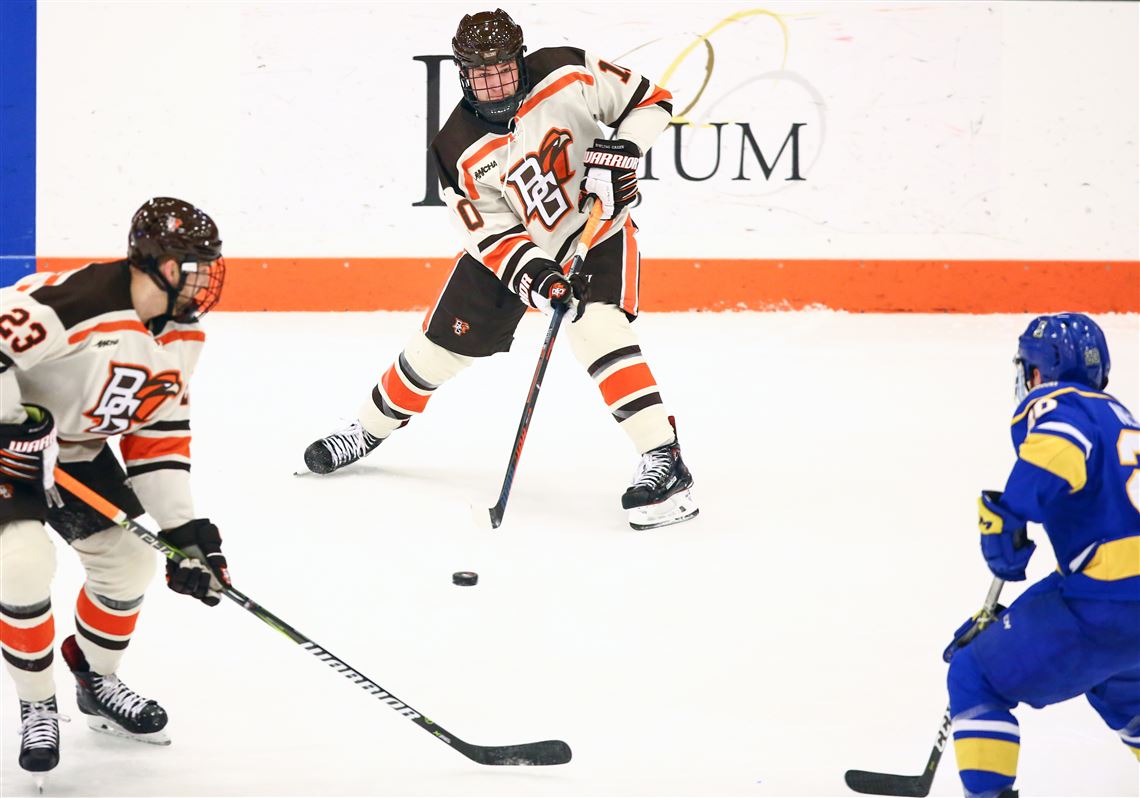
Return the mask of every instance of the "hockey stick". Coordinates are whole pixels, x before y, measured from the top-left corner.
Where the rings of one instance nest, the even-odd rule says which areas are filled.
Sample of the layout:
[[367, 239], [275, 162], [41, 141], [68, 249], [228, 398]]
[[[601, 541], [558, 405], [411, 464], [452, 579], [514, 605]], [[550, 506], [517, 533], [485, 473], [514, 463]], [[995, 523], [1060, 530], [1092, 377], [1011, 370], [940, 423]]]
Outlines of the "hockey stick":
[[[498, 528], [502, 522], [517, 467], [546, 369], [550, 358], [557, 333], [567, 309], [567, 305], [559, 305], [554, 308], [550, 322], [515, 437], [500, 493], [496, 504], [488, 510], [491, 528]], [[588, 251], [603, 210], [601, 202], [594, 202], [579, 241], [568, 275], [572, 277], [580, 269]]]
[[[234, 588], [223, 585], [223, 594], [268, 625], [281, 633], [383, 703], [475, 762], [485, 765], [555, 765], [569, 762], [572, 755], [570, 747], [563, 741], [553, 740], [505, 746], [483, 746], [467, 743], [411, 707], [346, 663]], [[144, 541], [175, 563], [186, 559], [186, 555], [131, 519], [121, 510], [57, 467], [55, 471], [56, 483], [81, 501]]]
[[[890, 796], [911, 796], [922, 798], [928, 795], [939, 763], [950, 736], [951, 722], [949, 705], [944, 712], [935, 742], [928, 759], [925, 769], [921, 775], [911, 776], [889, 774], [856, 770], [848, 770], [845, 775], [846, 784], [853, 791], [866, 794]], [[991, 622], [1004, 581], [996, 576], [992, 582], [979, 618], [987, 618]], [[969, 642], [983, 629], [983, 625], [974, 627], [962, 639], [963, 645]]]

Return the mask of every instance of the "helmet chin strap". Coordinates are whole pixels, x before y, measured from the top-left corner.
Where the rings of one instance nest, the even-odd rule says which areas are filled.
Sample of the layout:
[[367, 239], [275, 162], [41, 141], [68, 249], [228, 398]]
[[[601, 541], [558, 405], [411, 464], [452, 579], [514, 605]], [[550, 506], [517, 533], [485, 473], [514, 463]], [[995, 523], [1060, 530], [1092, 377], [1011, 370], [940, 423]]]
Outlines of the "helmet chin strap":
[[172, 285], [158, 267], [144, 270], [151, 278], [154, 283], [164, 292], [167, 302], [165, 312], [152, 321], [163, 319], [176, 319], [175, 306], [187, 279], [187, 273], [183, 271], [179, 263], [178, 267], [180, 278], [178, 286]]

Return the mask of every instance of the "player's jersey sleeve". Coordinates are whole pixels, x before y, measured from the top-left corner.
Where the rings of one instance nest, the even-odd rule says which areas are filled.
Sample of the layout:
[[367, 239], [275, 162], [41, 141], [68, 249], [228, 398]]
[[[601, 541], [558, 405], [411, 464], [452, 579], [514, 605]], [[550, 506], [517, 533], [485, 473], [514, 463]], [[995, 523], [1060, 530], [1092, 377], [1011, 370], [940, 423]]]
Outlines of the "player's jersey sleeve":
[[584, 53], [584, 65], [594, 78], [586, 93], [594, 117], [609, 127], [616, 129], [615, 138], [629, 140], [638, 145], [644, 155], [672, 119], [672, 94], [647, 78], [627, 68], [601, 59], [589, 53]]
[[440, 179], [443, 198], [450, 212], [451, 221], [461, 238], [464, 250], [496, 275], [509, 289], [513, 289], [514, 278], [524, 266], [536, 258], [554, 259], [536, 244], [511, 206], [503, 196], [501, 188], [478, 183], [479, 164], [495, 158], [504, 163], [508, 155], [509, 135], [491, 137], [486, 135], [474, 137], [467, 135], [461, 120], [454, 115], [430, 147]]
[[15, 375], [16, 370], [27, 370], [42, 362], [50, 361], [65, 356], [70, 348], [65, 328], [57, 314], [51, 307], [36, 300], [29, 291], [51, 276], [48, 272], [28, 276], [11, 287], [0, 289], [0, 423], [20, 423], [25, 417], [21, 402], [21, 391]]
[[1077, 403], [1064, 396], [1054, 398], [1047, 396], [1025, 407], [1025, 436], [1018, 442], [1020, 435], [1014, 436], [1018, 458], [1012, 471], [1002, 498], [1003, 505], [1025, 519], [1039, 522], [1044, 520], [1047, 508], [1060, 497], [1081, 492], [1088, 482], [1090, 462], [1094, 455], [1096, 435], [1093, 422]]

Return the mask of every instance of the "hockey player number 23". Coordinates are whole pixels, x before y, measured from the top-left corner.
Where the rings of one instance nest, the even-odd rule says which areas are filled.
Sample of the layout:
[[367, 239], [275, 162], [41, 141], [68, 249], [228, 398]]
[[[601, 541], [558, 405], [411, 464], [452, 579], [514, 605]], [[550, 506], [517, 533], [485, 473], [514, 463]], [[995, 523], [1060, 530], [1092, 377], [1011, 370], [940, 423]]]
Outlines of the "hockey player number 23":
[[1131, 502], [1140, 512], [1140, 468], [1136, 468], [1140, 463], [1140, 430], [1130, 429], [1122, 429], [1118, 439], [1118, 453], [1121, 465], [1133, 467], [1133, 471], [1126, 483], [1126, 488]]
[[[14, 335], [13, 328], [22, 327], [28, 322], [30, 315], [27, 310], [20, 308], [14, 308], [10, 312], [0, 315], [0, 338], [6, 341]], [[46, 330], [39, 322], [33, 322], [28, 328], [27, 334], [22, 337], [16, 337], [11, 343], [11, 349], [17, 353], [25, 352], [44, 340], [46, 336]]]

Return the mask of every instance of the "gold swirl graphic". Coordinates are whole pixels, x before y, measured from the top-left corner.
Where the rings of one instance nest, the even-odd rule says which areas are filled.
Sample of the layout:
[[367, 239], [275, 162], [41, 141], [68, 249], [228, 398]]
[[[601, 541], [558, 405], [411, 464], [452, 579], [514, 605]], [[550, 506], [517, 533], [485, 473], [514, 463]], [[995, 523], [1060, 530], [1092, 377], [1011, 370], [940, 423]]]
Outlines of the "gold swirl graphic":
[[705, 76], [692, 101], [678, 114], [672, 120], [677, 123], [690, 124], [687, 115], [697, 103], [711, 80], [715, 59], [710, 37], [723, 28], [751, 17], [764, 16], [771, 18], [779, 25], [783, 36], [783, 51], [780, 69], [786, 68], [789, 45], [789, 35], [787, 26], [780, 14], [761, 8], [740, 11], [725, 17], [706, 32], [697, 36], [674, 60], [663, 74], [659, 85], [666, 88], [671, 77], [680, 66], [700, 44], [704, 43], [707, 54]]

